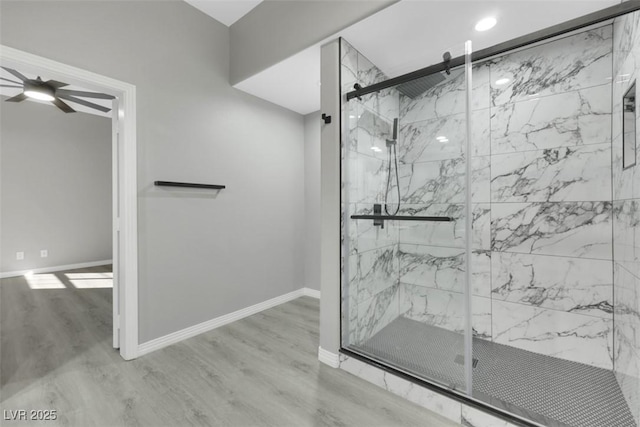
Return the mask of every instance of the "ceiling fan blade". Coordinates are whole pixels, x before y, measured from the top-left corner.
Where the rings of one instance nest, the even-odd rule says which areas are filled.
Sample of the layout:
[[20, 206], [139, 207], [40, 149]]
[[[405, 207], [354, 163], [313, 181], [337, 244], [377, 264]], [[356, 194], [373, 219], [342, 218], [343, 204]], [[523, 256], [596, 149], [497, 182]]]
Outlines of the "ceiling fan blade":
[[28, 98], [27, 97], [24, 93], [20, 93], [20, 94], [6, 100], [6, 102], [21, 102]]
[[3, 80], [11, 83], [18, 84], [22, 84], [22, 82], [20, 82], [13, 80], [8, 79], [0, 77], [0, 80]]
[[46, 84], [53, 87], [57, 89], [58, 88], [66, 86], [68, 86], [68, 84], [54, 80], [49, 80], [44, 83]]
[[100, 93], [82, 91], [72, 90], [61, 89], [55, 92], [58, 95], [79, 96], [91, 98], [106, 99], [115, 99], [115, 97], [111, 95]]
[[23, 87], [24, 86], [10, 85], [4, 85], [0, 84], [0, 87], [14, 88], [18, 88], [22, 89]]
[[24, 81], [28, 80], [28, 78], [16, 70], [5, 67], [0, 67], [2, 68], [24, 82]]
[[61, 100], [56, 98], [54, 101], [51, 101], [52, 103], [64, 112], [67, 113], [72, 113], [76, 112], [75, 110]]
[[101, 111], [106, 113], [107, 112], [111, 111], [111, 109], [94, 103], [77, 98], [69, 95], [61, 94], [57, 92], [56, 91], [56, 96], [63, 99], [82, 105], [91, 108]]

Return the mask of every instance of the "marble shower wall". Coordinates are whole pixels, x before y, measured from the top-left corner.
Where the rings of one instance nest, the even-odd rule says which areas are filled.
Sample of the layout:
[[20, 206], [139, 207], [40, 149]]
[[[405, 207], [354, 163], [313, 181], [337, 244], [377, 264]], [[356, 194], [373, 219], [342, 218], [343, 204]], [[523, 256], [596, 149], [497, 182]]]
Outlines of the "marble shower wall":
[[[476, 336], [527, 350], [605, 368], [612, 369], [613, 311], [612, 230], [611, 108], [613, 37], [611, 24], [502, 56], [473, 66], [472, 138], [473, 200], [473, 328]], [[399, 230], [400, 280], [400, 313], [413, 319], [461, 332], [463, 323], [464, 235], [463, 215], [464, 189], [464, 128], [464, 75], [453, 76], [415, 100], [400, 94], [400, 180], [405, 213], [417, 215], [445, 214], [461, 220], [444, 225], [402, 225]], [[446, 136], [450, 142], [441, 143], [435, 136]]]
[[[466, 168], [465, 149], [466, 145], [465, 76], [462, 69], [455, 69], [440, 83], [414, 98], [400, 94], [400, 135], [398, 146], [402, 213], [408, 215], [450, 216], [455, 221], [448, 223], [433, 223], [407, 222], [400, 225], [399, 237], [400, 273], [400, 314], [411, 319], [457, 332], [464, 332], [465, 241], [465, 220]], [[489, 71], [486, 65], [473, 67], [473, 132], [477, 137], [471, 158], [473, 173], [473, 262], [475, 267], [473, 282], [473, 329], [476, 336], [486, 338], [491, 337], [490, 264], [490, 194]]]
[[[343, 183], [342, 201], [344, 236], [349, 236], [343, 247], [349, 253], [343, 253], [346, 281], [343, 281], [343, 302], [345, 310], [349, 315], [345, 331], [348, 335], [349, 344], [357, 344], [369, 338], [393, 320], [399, 316], [399, 285], [398, 226], [392, 222], [385, 222], [384, 229], [374, 227], [372, 221], [349, 219], [352, 214], [372, 214], [374, 202], [384, 204], [386, 186], [387, 156], [386, 139], [392, 136], [393, 120], [399, 116], [399, 93], [393, 88], [343, 103], [343, 136]], [[352, 90], [355, 82], [364, 87], [388, 78], [365, 57], [345, 41], [341, 39], [341, 81], [343, 95]]]
[[[636, 12], [616, 19], [614, 23], [613, 62], [614, 77], [613, 86], [613, 184], [614, 276], [614, 325], [614, 369], [619, 383], [637, 423], [640, 425], [640, 151], [636, 151], [636, 165], [623, 170], [622, 163], [622, 98], [630, 86], [640, 75], [640, 13]], [[638, 121], [638, 113], [636, 109], [636, 124]], [[640, 140], [640, 135], [636, 135], [636, 140]], [[637, 124], [636, 131], [640, 128]]]

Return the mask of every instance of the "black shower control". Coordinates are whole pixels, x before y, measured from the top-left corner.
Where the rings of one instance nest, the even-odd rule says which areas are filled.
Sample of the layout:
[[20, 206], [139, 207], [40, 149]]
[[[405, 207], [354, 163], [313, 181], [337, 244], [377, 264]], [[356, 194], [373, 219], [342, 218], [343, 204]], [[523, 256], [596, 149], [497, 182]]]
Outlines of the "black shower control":
[[324, 113], [323, 113], [321, 117], [325, 124], [330, 124], [331, 122], [331, 116]]
[[[374, 204], [373, 209], [373, 214], [382, 216], [382, 205], [380, 204]], [[374, 219], [374, 226], [380, 226], [383, 230], [384, 226], [384, 220], [380, 219]]]

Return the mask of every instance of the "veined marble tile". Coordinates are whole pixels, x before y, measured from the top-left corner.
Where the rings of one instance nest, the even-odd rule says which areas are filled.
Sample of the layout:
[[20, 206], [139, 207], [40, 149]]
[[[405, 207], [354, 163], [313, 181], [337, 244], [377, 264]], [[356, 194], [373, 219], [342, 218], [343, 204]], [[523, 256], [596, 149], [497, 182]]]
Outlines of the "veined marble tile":
[[634, 416], [640, 417], [640, 279], [632, 274], [618, 263], [614, 263], [615, 328], [614, 343], [614, 368], [618, 382]]
[[[516, 52], [502, 56], [491, 64], [491, 87], [492, 105], [496, 106], [521, 101], [534, 96], [541, 96], [572, 91], [589, 87], [602, 85], [610, 82], [612, 71], [612, 26], [605, 26]], [[499, 85], [495, 82], [501, 79], [510, 79], [507, 84]]]
[[[473, 203], [472, 207], [473, 209], [473, 217], [472, 228], [473, 235], [472, 248], [475, 250], [491, 250], [491, 205], [488, 203]], [[464, 227], [463, 221], [459, 221], [460, 226]]]
[[358, 60], [358, 51], [342, 38], [341, 43], [341, 72], [342, 92], [345, 93], [353, 90], [353, 85], [357, 82]]
[[[452, 248], [401, 243], [399, 247], [400, 281], [407, 284], [453, 291], [462, 293], [465, 288], [465, 273], [467, 266], [465, 262], [465, 248]], [[482, 296], [487, 298], [491, 296], [491, 287], [490, 276], [491, 268], [490, 261], [491, 257], [489, 251], [474, 251], [472, 255], [472, 295]]]
[[515, 425], [495, 417], [487, 413], [466, 405], [462, 405], [462, 426], [469, 427], [516, 427]]
[[[456, 159], [399, 165], [401, 195], [403, 203], [417, 204], [440, 203], [464, 203], [466, 187], [466, 164], [464, 158], [456, 158]], [[488, 201], [489, 191], [490, 161], [488, 156], [472, 158], [473, 175], [472, 180], [472, 197], [474, 202]]]
[[401, 243], [399, 247], [400, 267], [400, 282], [408, 284], [459, 292], [463, 292], [465, 284], [465, 272], [466, 266], [464, 249], [416, 245], [412, 245]]
[[358, 302], [368, 300], [398, 283], [399, 275], [399, 262], [397, 248], [396, 244], [382, 248], [371, 250], [358, 254], [357, 263], [358, 286], [357, 297]]
[[[372, 220], [355, 220], [348, 218], [350, 229], [350, 245], [351, 253], [361, 253], [377, 249], [386, 248], [393, 245], [397, 245], [399, 236], [398, 228], [395, 221], [385, 221], [384, 228], [374, 225]], [[351, 214], [372, 214], [372, 205], [358, 205]]]
[[613, 233], [614, 255], [614, 261], [621, 265], [636, 276], [640, 277], [640, 200], [631, 199], [633, 200], [622, 200], [613, 202]]
[[368, 109], [375, 112], [381, 116], [392, 122], [394, 118], [399, 118], [399, 92], [394, 88], [388, 88], [380, 91], [362, 96], [361, 104]]
[[638, 166], [630, 167], [632, 168], [623, 169], [622, 154], [622, 135], [619, 135], [613, 139], [612, 150], [613, 150], [612, 157], [613, 187], [613, 200], [620, 200], [629, 199], [633, 198], [635, 187], [640, 190], [640, 184], [637, 184], [637, 180], [640, 179], [640, 162], [637, 163]]
[[487, 108], [487, 109], [478, 110], [471, 112], [471, 130], [472, 134], [471, 138], [472, 146], [472, 157], [483, 156], [487, 156], [491, 154], [491, 131], [490, 127], [491, 121], [491, 110]]
[[397, 284], [390, 287], [370, 298], [358, 304], [358, 321], [357, 334], [359, 342], [365, 341], [383, 328], [399, 316], [399, 310], [398, 293], [399, 285]]
[[472, 296], [471, 307], [472, 305], [472, 328], [474, 337], [490, 340], [492, 339], [492, 303], [491, 299], [477, 296]]
[[351, 140], [352, 142], [351, 149], [359, 152], [363, 154], [387, 161], [388, 157], [386, 144], [386, 140], [392, 138], [392, 133], [393, 123], [380, 115], [372, 112], [366, 108], [360, 108], [358, 112], [356, 128], [350, 132], [355, 135]]
[[403, 119], [403, 123], [410, 123], [420, 121], [433, 119], [465, 112], [465, 96], [466, 92], [464, 70], [461, 68], [451, 70], [451, 74], [443, 81], [435, 86], [431, 87], [418, 97], [413, 98], [403, 95], [400, 96], [400, 115]]
[[[431, 246], [441, 246], [453, 248], [465, 248], [465, 208], [463, 204], [431, 204], [425, 205], [403, 204], [400, 211], [400, 215], [417, 216], [447, 216], [453, 218], [452, 222], [422, 222], [400, 221], [398, 223], [400, 242], [426, 245]], [[473, 221], [472, 225], [473, 239], [472, 245], [474, 250], [490, 249], [491, 242], [490, 203], [473, 203]]]
[[356, 359], [341, 355], [340, 368], [348, 372], [425, 408], [435, 412], [447, 418], [456, 422], [460, 422], [461, 404], [457, 401], [448, 398], [416, 384], [384, 371], [372, 365], [360, 361]]
[[347, 190], [350, 203], [367, 204], [384, 203], [384, 194], [386, 190], [387, 166], [385, 161], [358, 153], [350, 153], [354, 155], [349, 160], [349, 171], [350, 181]]
[[[617, 336], [623, 341], [616, 343], [616, 348], [620, 348], [622, 342], [635, 352], [640, 354], [640, 278], [636, 276], [619, 264], [615, 263], [614, 272], [614, 279], [615, 287], [614, 291], [615, 299], [615, 325], [617, 329]], [[619, 354], [615, 355], [620, 362], [620, 366], [624, 366]]]
[[[623, 200], [633, 198], [634, 186], [636, 179], [636, 174], [640, 179], [640, 174], [635, 167], [624, 169], [622, 169], [622, 135], [619, 135], [613, 139], [612, 149], [613, 151], [612, 157], [613, 179], [613, 200]], [[640, 185], [635, 185], [636, 187], [640, 187]]]
[[486, 61], [479, 64], [474, 64], [472, 67], [472, 96], [471, 107], [472, 111], [487, 109], [491, 106], [491, 84], [490, 79], [491, 67], [491, 61]]
[[[412, 163], [438, 160], [455, 159], [463, 156], [466, 150], [466, 114], [462, 113], [444, 117], [408, 123], [401, 120], [400, 125], [398, 151], [399, 149], [399, 159], [404, 163]], [[472, 156], [478, 156], [490, 155], [490, 109], [485, 109], [472, 112]], [[445, 141], [438, 137], [446, 137]]]
[[[427, 90], [417, 98], [411, 98], [402, 94], [400, 96], [400, 115], [405, 123], [410, 123], [418, 121], [429, 120], [465, 112], [466, 81], [463, 67], [451, 71], [451, 75], [444, 75], [446, 80]], [[490, 64], [486, 62], [474, 65], [472, 69], [472, 93], [471, 110], [476, 111], [490, 107]]]
[[491, 279], [491, 263], [492, 253], [488, 250], [474, 250], [472, 256], [471, 272], [473, 277], [472, 286], [472, 295], [490, 298], [491, 296], [491, 288], [492, 284]]
[[[361, 103], [367, 108], [388, 119], [393, 120], [393, 118], [399, 117], [399, 92], [393, 87], [378, 92], [362, 96]], [[387, 80], [388, 78], [383, 72], [362, 54], [358, 52], [358, 69], [357, 78], [360, 85], [364, 87]]]
[[400, 242], [436, 246], [455, 247], [464, 248], [465, 242], [463, 218], [464, 218], [464, 205], [460, 204], [433, 204], [425, 205], [403, 204], [399, 214], [410, 216], [446, 216], [456, 219], [450, 222], [414, 222], [408, 221], [398, 222], [400, 237]]
[[357, 74], [358, 82], [364, 87], [387, 80], [388, 77], [374, 64], [367, 58], [358, 51], [357, 62]]
[[640, 22], [640, 15], [638, 12], [634, 12], [615, 18], [613, 25], [613, 56], [614, 72], [618, 71], [627, 54], [637, 48], [639, 35], [638, 27]]
[[463, 333], [465, 314], [463, 293], [418, 286], [404, 283], [400, 283], [400, 314], [410, 319], [418, 321], [432, 326], [436, 326], [448, 330]]
[[575, 147], [567, 147], [537, 151], [531, 151], [491, 156], [491, 201], [496, 202], [538, 202], [555, 201], [559, 202], [578, 201], [601, 201], [611, 200], [611, 158], [610, 143]]
[[612, 230], [611, 225], [612, 207], [610, 202], [561, 202], [556, 203], [492, 203], [492, 219], [491, 224], [492, 250], [502, 252], [506, 251], [513, 252], [601, 259], [610, 260], [612, 249]]
[[[466, 114], [457, 114], [451, 116], [409, 123], [400, 122], [398, 149], [399, 159], [404, 163], [412, 163], [439, 160], [454, 159], [460, 157], [464, 151], [464, 146], [466, 142]], [[439, 137], [445, 137], [447, 141], [442, 141]]]
[[358, 320], [358, 308], [357, 293], [359, 288], [358, 284], [357, 255], [350, 255], [348, 259], [348, 269], [345, 273], [347, 280], [342, 282], [342, 299], [343, 337], [343, 341], [346, 337], [348, 344], [355, 344], [358, 338], [357, 334]]
[[612, 336], [613, 320], [535, 307], [507, 302], [494, 300], [492, 304], [493, 314], [493, 338], [495, 342], [538, 353], [578, 362], [606, 369], [612, 369]]
[[[400, 314], [407, 318], [455, 332], [464, 333], [464, 327], [466, 316], [464, 297], [463, 293], [407, 284], [400, 282]], [[474, 336], [486, 339], [491, 339], [491, 299], [482, 297], [472, 296], [472, 325]]]
[[603, 85], [571, 92], [556, 94], [551, 96], [537, 97], [510, 104], [502, 105], [493, 109], [491, 117], [491, 153], [496, 154], [603, 143], [611, 143], [611, 83]]
[[611, 261], [498, 252], [493, 252], [492, 257], [492, 299], [512, 302], [539, 307], [612, 319], [613, 311], [613, 274]]

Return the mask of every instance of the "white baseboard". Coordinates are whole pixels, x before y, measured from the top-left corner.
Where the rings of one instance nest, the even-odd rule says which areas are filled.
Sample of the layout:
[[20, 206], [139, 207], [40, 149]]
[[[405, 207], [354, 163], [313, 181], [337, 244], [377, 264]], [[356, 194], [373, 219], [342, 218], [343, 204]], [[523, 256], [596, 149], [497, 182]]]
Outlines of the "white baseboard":
[[321, 295], [319, 290], [316, 290], [311, 288], [305, 287], [304, 289], [303, 287], [303, 292], [304, 296], [312, 297], [313, 298], [320, 299]]
[[0, 273], [0, 279], [6, 278], [23, 276], [28, 273], [36, 274], [57, 272], [61, 271], [92, 267], [112, 264], [112, 260], [104, 260], [100, 261], [96, 261], [83, 263], [46, 267], [18, 271], [4, 272]]
[[340, 360], [339, 359], [339, 355], [331, 352], [322, 348], [323, 347], [318, 347], [318, 360], [323, 363], [334, 368], [338, 368]]
[[313, 296], [320, 292], [307, 288], [302, 288], [248, 307], [210, 320], [158, 338], [138, 345], [138, 357], [203, 333], [217, 328], [276, 306], [290, 301], [306, 295]]

